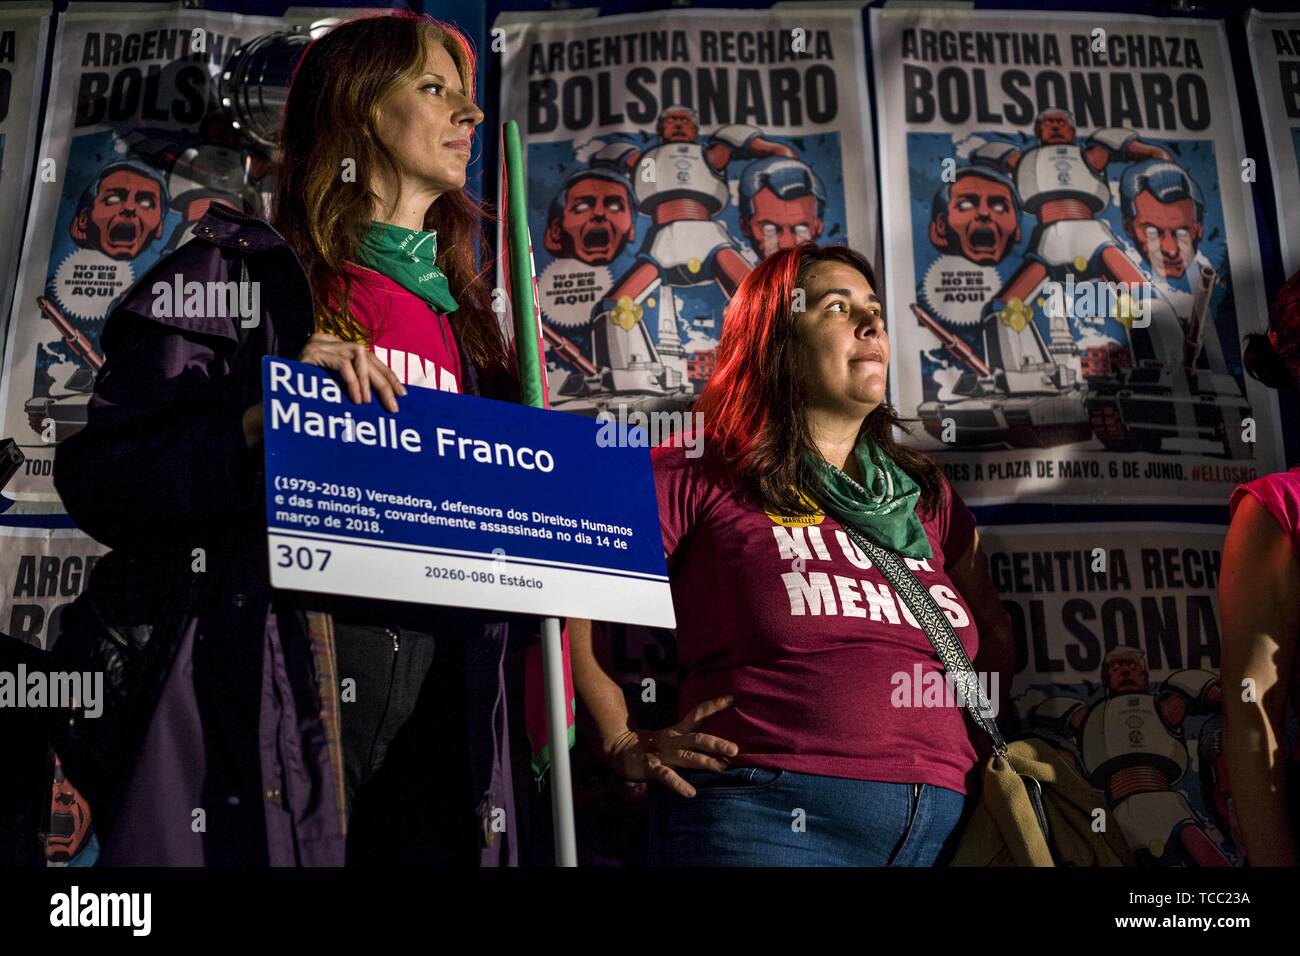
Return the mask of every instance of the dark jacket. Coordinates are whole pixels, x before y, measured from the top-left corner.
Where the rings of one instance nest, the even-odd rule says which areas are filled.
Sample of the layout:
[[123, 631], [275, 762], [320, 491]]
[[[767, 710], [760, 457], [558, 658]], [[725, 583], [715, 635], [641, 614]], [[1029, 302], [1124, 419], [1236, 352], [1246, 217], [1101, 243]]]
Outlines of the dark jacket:
[[[195, 237], [153, 266], [111, 312], [100, 340], [104, 358], [84, 429], [62, 442], [56, 453], [53, 482], [79, 528], [113, 549], [203, 551], [200, 598], [182, 626], [180, 643], [133, 772], [103, 841], [102, 863], [177, 865], [232, 863], [283, 865], [341, 865], [344, 859], [337, 683], [330, 616], [301, 614], [293, 594], [270, 588], [261, 450], [245, 447], [241, 422], [244, 410], [261, 400], [261, 356], [297, 357], [313, 329], [313, 308], [306, 274], [285, 239], [264, 221], [215, 203], [196, 227]], [[466, 689], [471, 771], [482, 824], [499, 807], [506, 811], [506, 830], [481, 839], [483, 865], [517, 862], [504, 671], [509, 625], [501, 615], [435, 610], [440, 628], [466, 638]], [[202, 316], [157, 317], [154, 283], [238, 281], [242, 264], [260, 288], [261, 316], [241, 348], [236, 317]], [[461, 370], [464, 391], [483, 395], [481, 371], [466, 362]], [[495, 379], [489, 397], [512, 398], [505, 376]]]

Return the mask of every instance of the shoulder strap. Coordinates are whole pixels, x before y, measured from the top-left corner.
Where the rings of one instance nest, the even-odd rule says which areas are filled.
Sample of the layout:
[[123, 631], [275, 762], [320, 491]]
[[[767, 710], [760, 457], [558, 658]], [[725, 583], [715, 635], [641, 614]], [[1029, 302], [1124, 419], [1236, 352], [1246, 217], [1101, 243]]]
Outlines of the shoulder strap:
[[1007, 753], [1007, 745], [993, 717], [993, 708], [978, 680], [965, 649], [942, 610], [901, 556], [872, 542], [851, 525], [841, 522], [849, 536], [876, 566], [906, 606], [926, 634], [946, 672], [952, 675], [958, 696], [974, 720], [990, 736], [995, 751], [1004, 758]]

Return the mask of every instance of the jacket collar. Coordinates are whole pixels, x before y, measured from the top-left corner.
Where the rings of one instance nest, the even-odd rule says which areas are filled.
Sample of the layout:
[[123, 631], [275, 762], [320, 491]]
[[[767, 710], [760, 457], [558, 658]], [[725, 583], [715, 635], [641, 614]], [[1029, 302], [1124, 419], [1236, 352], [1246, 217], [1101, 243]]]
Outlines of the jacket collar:
[[288, 245], [287, 240], [266, 220], [261, 217], [245, 214], [221, 202], [213, 202], [195, 227], [196, 234], [218, 246], [238, 251], [259, 251]]

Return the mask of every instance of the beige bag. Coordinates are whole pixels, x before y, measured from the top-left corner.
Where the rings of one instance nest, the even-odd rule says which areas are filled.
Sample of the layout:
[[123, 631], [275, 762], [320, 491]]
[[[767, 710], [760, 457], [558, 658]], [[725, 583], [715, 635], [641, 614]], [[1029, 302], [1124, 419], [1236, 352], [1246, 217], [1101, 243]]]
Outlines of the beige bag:
[[1051, 745], [1039, 738], [1028, 738], [1006, 745], [1005, 755], [994, 753], [982, 769], [982, 794], [964, 829], [952, 866], [1136, 866], [1104, 797], [1081, 777]]
[[[877, 567], [919, 623], [958, 690], [970, 717], [989, 735], [995, 751], [982, 771], [983, 793], [963, 833], [953, 865], [1086, 866], [1127, 866], [1136, 865], [1121, 835], [1115, 831], [1113, 814], [1101, 794], [1082, 778], [1049, 744], [1039, 739], [1020, 740], [1008, 746], [993, 718], [992, 709], [964, 648], [943, 611], [899, 555], [872, 542], [846, 522], [845, 530]], [[1096, 819], [1105, 829], [1099, 832], [1092, 830]]]

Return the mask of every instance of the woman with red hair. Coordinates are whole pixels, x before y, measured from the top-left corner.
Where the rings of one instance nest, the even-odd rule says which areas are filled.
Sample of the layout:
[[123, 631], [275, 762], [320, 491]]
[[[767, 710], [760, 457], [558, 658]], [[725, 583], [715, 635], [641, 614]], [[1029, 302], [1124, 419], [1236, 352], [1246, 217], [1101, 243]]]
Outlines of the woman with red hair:
[[769, 256], [744, 279], [729, 306], [715, 374], [696, 406], [704, 426], [703, 447], [663, 446], [652, 453], [663, 535], [677, 615], [681, 722], [659, 733], [632, 729], [619, 687], [595, 667], [586, 640], [575, 641], [575, 679], [611, 756], [628, 779], [661, 782], [651, 823], [652, 859], [667, 865], [935, 865], [952, 852], [978, 757], [962, 706], [951, 695], [923, 692], [944, 685], [939, 657], [911, 613], [847, 530], [902, 555], [945, 614], [978, 670], [995, 673], [992, 697], [1005, 704], [1012, 662], [1010, 623], [989, 578], [971, 514], [929, 457], [895, 443], [896, 415], [885, 401], [889, 340], [874, 270], [852, 249], [804, 244]]
[[[1224, 546], [1219, 594], [1223, 641], [1222, 686], [1236, 691], [1224, 695], [1224, 740], [1236, 827], [1251, 866], [1295, 866], [1300, 855], [1300, 741], [1294, 733], [1287, 739], [1288, 710], [1294, 710], [1297, 697], [1297, 638], [1300, 634], [1300, 467], [1264, 476], [1236, 488], [1230, 497], [1231, 522]], [[1247, 336], [1243, 358], [1245, 368], [1265, 385], [1295, 394], [1300, 387], [1300, 276], [1299, 272], [1286, 283], [1271, 308], [1269, 332]]]

